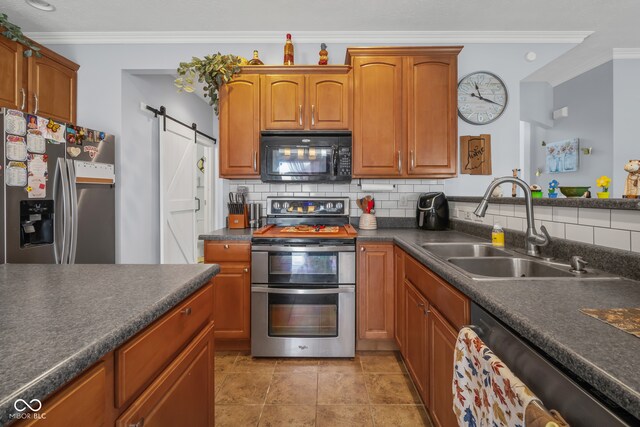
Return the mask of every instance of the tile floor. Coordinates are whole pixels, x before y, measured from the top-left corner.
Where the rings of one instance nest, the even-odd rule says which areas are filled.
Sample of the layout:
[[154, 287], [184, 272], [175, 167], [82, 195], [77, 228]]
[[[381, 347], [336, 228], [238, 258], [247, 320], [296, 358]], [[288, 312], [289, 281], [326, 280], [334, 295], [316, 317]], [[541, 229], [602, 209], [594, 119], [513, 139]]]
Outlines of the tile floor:
[[247, 354], [236, 352], [222, 352], [216, 354], [215, 366], [216, 404], [216, 426], [325, 426], [329, 427], [348, 426], [431, 426], [430, 420], [400, 357], [397, 352], [359, 352], [354, 359], [253, 359]]

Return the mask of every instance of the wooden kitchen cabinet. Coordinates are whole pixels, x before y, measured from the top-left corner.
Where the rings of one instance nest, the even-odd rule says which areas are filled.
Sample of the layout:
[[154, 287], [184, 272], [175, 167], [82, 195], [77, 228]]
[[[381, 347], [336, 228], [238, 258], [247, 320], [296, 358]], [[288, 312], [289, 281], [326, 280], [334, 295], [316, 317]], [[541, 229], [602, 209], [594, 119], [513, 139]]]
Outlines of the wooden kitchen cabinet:
[[241, 74], [234, 77], [233, 81], [223, 86], [220, 91], [219, 108], [220, 132], [220, 176], [227, 178], [254, 178], [259, 176], [260, 170], [259, 158], [260, 124], [260, 76], [252, 74]]
[[305, 128], [305, 124], [304, 115], [306, 114], [305, 105], [305, 75], [264, 75], [262, 78], [262, 103], [261, 107], [262, 119], [262, 128], [265, 130], [301, 130]]
[[310, 130], [350, 130], [351, 103], [351, 79], [350, 74], [308, 75], [307, 86], [308, 100], [306, 109], [307, 115], [305, 122]]
[[394, 262], [395, 276], [394, 280], [395, 298], [395, 342], [402, 354], [404, 351], [404, 344], [406, 332], [406, 325], [405, 321], [406, 317], [405, 300], [404, 269], [404, 262], [405, 252], [397, 246], [394, 246]]
[[215, 263], [220, 265], [220, 272], [212, 280], [214, 287], [214, 318], [216, 326], [215, 334], [216, 344], [219, 350], [249, 350], [251, 334], [251, 255], [249, 242], [227, 241], [205, 241], [205, 263]]
[[405, 323], [406, 337], [403, 354], [406, 364], [408, 370], [421, 397], [425, 403], [429, 402], [429, 392], [428, 373], [429, 369], [428, 350], [429, 335], [428, 322], [428, 303], [424, 298], [410, 282], [404, 281], [405, 309]]
[[357, 297], [357, 322], [358, 340], [394, 340], [394, 288], [393, 284], [394, 272], [394, 253], [393, 244], [363, 243], [357, 245], [357, 283], [356, 287]]
[[27, 58], [23, 54], [25, 48], [19, 43], [0, 37], [0, 74], [2, 78], [0, 82], [0, 106], [18, 110], [67, 123], [76, 123], [77, 89], [77, 73], [79, 66], [73, 62], [54, 52], [40, 45], [40, 57], [33, 55]]
[[145, 426], [169, 426], [186, 425], [196, 427], [213, 427], [214, 420], [214, 351], [213, 323], [210, 323], [145, 391], [141, 394], [116, 422], [116, 427]]
[[463, 47], [455, 46], [429, 47], [348, 48], [347, 60], [354, 68], [353, 157], [353, 178], [377, 177], [444, 178], [455, 176], [457, 171], [457, 55]]
[[19, 110], [23, 110], [26, 106], [27, 88], [24, 81], [23, 74], [23, 69], [26, 58], [23, 57], [23, 46], [0, 35], [0, 76], [3, 76], [0, 80], [0, 107], [4, 107]]
[[446, 427], [458, 425], [453, 410], [453, 395], [450, 390], [453, 378], [453, 362], [457, 337], [457, 332], [433, 306], [428, 316], [428, 327], [429, 345], [428, 352], [430, 389], [428, 405], [434, 425]]

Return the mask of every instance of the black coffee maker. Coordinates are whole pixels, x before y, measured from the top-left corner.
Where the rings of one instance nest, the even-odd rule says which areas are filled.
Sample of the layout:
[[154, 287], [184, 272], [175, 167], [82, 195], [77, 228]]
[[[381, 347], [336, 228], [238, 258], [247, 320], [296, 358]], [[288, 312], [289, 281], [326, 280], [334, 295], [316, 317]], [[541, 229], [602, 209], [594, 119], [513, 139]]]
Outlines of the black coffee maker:
[[429, 230], [444, 230], [448, 228], [449, 222], [449, 210], [447, 198], [443, 192], [430, 192], [420, 194], [417, 204], [416, 216], [418, 228]]

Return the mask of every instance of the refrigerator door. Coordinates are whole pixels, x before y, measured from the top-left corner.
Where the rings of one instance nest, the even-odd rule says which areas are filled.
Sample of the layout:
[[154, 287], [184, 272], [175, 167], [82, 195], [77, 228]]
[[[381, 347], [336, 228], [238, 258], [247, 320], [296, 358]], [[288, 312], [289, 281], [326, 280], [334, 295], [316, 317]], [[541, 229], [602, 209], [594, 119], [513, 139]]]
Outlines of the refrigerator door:
[[[66, 214], [59, 200], [61, 193], [55, 191], [54, 184], [56, 173], [60, 173], [57, 168], [59, 158], [65, 160], [65, 143], [53, 143], [47, 142], [46, 147], [48, 179], [46, 183], [46, 194], [44, 198], [34, 199], [29, 199], [25, 187], [6, 186], [4, 179], [2, 183], [5, 193], [4, 207], [5, 221], [6, 263], [45, 263], [49, 264], [60, 262], [59, 254], [56, 250], [56, 244], [61, 237], [62, 229], [60, 228]], [[21, 245], [21, 203], [27, 201], [53, 201], [53, 231], [54, 243], [47, 244]], [[3, 147], [7, 137], [3, 128], [2, 136], [3, 140]], [[3, 169], [7, 162], [2, 161]]]
[[103, 141], [94, 143], [85, 141], [82, 145], [82, 153], [72, 159], [67, 159], [71, 184], [72, 223], [71, 228], [71, 241], [69, 259], [69, 263], [84, 264], [115, 264], [115, 191], [114, 184], [99, 184], [76, 182], [77, 172], [76, 168], [77, 162], [83, 162], [100, 163], [113, 165], [115, 158], [115, 143], [113, 135], [106, 135]]

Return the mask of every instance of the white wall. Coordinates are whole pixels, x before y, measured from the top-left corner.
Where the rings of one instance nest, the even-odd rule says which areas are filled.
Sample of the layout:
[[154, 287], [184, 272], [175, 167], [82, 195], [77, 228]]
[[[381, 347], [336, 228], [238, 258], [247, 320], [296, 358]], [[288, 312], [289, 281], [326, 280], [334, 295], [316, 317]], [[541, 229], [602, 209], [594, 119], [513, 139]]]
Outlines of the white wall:
[[121, 262], [132, 263], [158, 263], [160, 243], [159, 230], [159, 166], [158, 125], [159, 119], [155, 119], [152, 113], [141, 111], [139, 104], [143, 102], [156, 108], [164, 105], [170, 115], [186, 123], [196, 123], [202, 132], [211, 134], [213, 129], [212, 118], [212, 108], [199, 98], [193, 95], [178, 94], [172, 84], [173, 76], [163, 75], [133, 74], [136, 72], [122, 71], [122, 127], [120, 137], [116, 140], [119, 146], [118, 167], [119, 176], [118, 213], [117, 217], [119, 242], [117, 259]]
[[521, 101], [520, 99], [521, 113], [521, 120], [546, 128], [554, 127], [554, 122], [552, 118], [552, 114], [554, 93], [554, 89], [548, 82], [522, 82], [520, 85]]
[[[193, 56], [202, 56], [214, 52], [233, 53], [249, 57], [254, 49], [259, 49], [262, 60], [268, 64], [279, 64], [282, 60], [282, 44], [171, 44], [133, 45], [50, 45], [49, 47], [81, 65], [78, 77], [78, 122], [85, 126], [104, 130], [115, 135], [118, 146], [119, 183], [117, 195], [118, 205], [118, 262], [153, 262], [153, 258], [141, 254], [156, 251], [153, 241], [135, 234], [131, 235], [133, 224], [141, 224], [147, 220], [148, 216], [145, 210], [131, 208], [126, 202], [140, 206], [133, 195], [135, 186], [150, 188], [154, 182], [138, 182], [139, 175], [138, 166], [124, 159], [128, 154], [139, 150], [136, 139], [127, 135], [123, 103], [123, 82], [123, 70], [174, 70], [181, 61], [189, 60]], [[459, 120], [459, 135], [492, 134], [493, 167], [495, 176], [510, 174], [511, 169], [519, 166], [519, 84], [521, 80], [574, 46], [570, 44], [471, 44], [462, 49], [459, 59], [459, 76], [478, 70], [489, 70], [502, 77], [509, 91], [509, 104], [503, 116], [494, 123], [483, 126], [472, 126]], [[474, 195], [482, 193], [492, 178], [466, 175], [446, 181], [445, 190], [449, 195]], [[297, 64], [316, 64], [318, 59], [319, 44], [296, 44], [296, 57]], [[330, 64], [343, 64], [347, 45], [328, 45]], [[527, 51], [536, 51], [538, 59], [532, 63], [525, 61], [524, 56]], [[215, 137], [218, 133], [217, 120], [214, 118], [213, 133]], [[188, 96], [181, 93], [176, 100]], [[151, 227], [144, 233], [151, 233]]]
[[613, 63], [613, 72], [614, 76], [613, 85], [614, 98], [613, 105], [613, 137], [614, 141], [613, 154], [613, 195], [619, 197], [623, 194], [625, 182], [628, 175], [623, 168], [625, 163], [632, 159], [640, 159], [640, 138], [638, 132], [638, 122], [640, 111], [640, 59], [615, 59]]
[[[596, 179], [603, 175], [611, 177], [613, 172], [613, 66], [611, 61], [599, 66], [553, 88], [552, 105], [543, 106], [535, 97], [531, 100], [538, 106], [538, 115], [552, 117], [552, 111], [565, 107], [569, 109], [569, 117], [552, 120], [552, 127], [531, 126], [533, 135], [530, 150], [530, 170], [535, 171], [538, 167], [543, 173], [537, 177], [532, 173], [531, 182], [540, 185], [545, 190], [552, 179], [556, 179], [564, 186], [592, 186], [591, 190], [594, 195], [599, 190], [595, 183]], [[556, 174], [546, 174], [546, 149], [541, 145], [541, 141], [552, 142], [573, 138], [579, 137], [581, 148], [593, 147], [593, 152], [590, 156], [579, 153], [579, 170], [575, 172]], [[522, 101], [523, 106], [529, 104], [529, 99]]]

